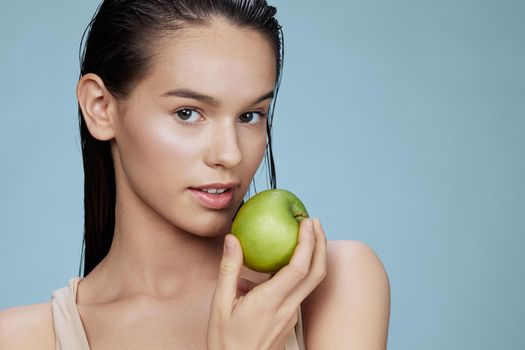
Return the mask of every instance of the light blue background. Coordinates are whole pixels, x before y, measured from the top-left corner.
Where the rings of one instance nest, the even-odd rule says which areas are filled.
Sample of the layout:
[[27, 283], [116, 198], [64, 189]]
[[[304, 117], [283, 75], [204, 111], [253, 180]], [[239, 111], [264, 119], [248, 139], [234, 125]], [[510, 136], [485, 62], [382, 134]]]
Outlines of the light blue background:
[[[274, 1], [285, 35], [285, 69], [274, 122], [275, 151], [279, 187], [290, 189], [303, 199], [312, 216], [321, 218], [329, 239], [354, 239], [366, 242], [379, 254], [390, 276], [392, 299], [389, 349], [524, 349], [525, 309], [525, 259], [522, 251], [525, 238], [525, 1], [442, 1]], [[80, 37], [98, 3], [93, 0], [29, 1], [4, 3], [0, 15], [0, 308], [47, 301], [52, 290], [63, 286], [78, 272], [82, 233], [82, 172], [74, 89], [78, 76], [78, 49]]]

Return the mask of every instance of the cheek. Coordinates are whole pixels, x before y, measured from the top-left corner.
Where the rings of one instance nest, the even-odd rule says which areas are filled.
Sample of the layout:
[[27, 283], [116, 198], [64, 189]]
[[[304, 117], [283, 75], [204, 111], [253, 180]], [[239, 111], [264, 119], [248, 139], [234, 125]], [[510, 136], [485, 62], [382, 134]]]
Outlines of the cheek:
[[182, 133], [175, 133], [169, 122], [163, 120], [159, 121], [152, 120], [148, 123], [133, 123], [131, 119], [124, 128], [118, 143], [123, 170], [133, 190], [152, 205], [154, 200], [164, 200], [191, 184], [187, 184], [187, 174], [200, 156], [199, 141], [195, 136]]
[[243, 170], [249, 176], [246, 176], [246, 180], [243, 179], [243, 182], [246, 181], [246, 190], [261, 163], [263, 159], [266, 145], [266, 132], [261, 132], [257, 134], [251, 133], [245, 137], [242, 137], [240, 141], [240, 146], [243, 151]]

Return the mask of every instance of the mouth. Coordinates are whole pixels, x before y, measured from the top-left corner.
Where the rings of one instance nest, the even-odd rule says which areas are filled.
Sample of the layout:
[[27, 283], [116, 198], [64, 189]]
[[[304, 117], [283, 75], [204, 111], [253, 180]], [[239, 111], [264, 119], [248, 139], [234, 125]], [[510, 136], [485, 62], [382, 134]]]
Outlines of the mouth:
[[197, 188], [188, 188], [193, 194], [200, 204], [208, 208], [213, 209], [223, 209], [228, 208], [232, 204], [234, 196], [235, 188], [205, 188], [201, 189]]
[[232, 190], [231, 188], [211, 188], [203, 189], [193, 188], [189, 188], [191, 189], [200, 191], [208, 194], [219, 195]]

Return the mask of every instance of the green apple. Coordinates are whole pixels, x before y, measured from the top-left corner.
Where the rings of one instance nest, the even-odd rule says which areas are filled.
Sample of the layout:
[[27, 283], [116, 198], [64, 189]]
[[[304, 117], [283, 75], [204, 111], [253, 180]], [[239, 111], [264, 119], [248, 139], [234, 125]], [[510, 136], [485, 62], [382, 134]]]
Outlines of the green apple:
[[276, 272], [289, 263], [298, 242], [299, 226], [302, 220], [309, 217], [304, 205], [293, 193], [282, 189], [273, 189], [261, 192], [255, 195], [242, 205], [235, 217], [232, 224], [231, 233], [237, 237], [241, 245], [244, 257], [244, 265], [252, 270], [260, 272]]

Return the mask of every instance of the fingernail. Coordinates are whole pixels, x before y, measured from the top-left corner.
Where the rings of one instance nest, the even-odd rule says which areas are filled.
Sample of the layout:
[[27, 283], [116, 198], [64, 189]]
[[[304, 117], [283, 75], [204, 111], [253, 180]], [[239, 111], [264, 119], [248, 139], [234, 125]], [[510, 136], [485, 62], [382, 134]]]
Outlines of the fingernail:
[[227, 235], [225, 236], [224, 249], [224, 253], [229, 254], [233, 252], [234, 248], [234, 245], [233, 238], [229, 236], [231, 235]]
[[312, 219], [305, 219], [307, 220], [306, 224], [306, 228], [311, 231], [312, 229], [313, 231], [313, 226]]

